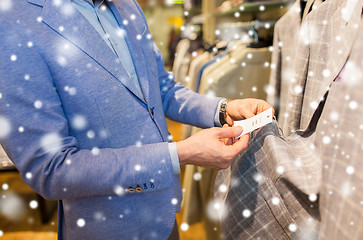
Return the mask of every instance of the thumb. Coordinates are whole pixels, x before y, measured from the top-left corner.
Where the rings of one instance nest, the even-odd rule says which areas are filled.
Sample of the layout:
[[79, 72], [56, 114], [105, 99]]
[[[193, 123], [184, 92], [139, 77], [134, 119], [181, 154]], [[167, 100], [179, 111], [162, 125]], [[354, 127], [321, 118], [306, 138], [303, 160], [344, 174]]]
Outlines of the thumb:
[[237, 136], [242, 133], [243, 129], [241, 126], [232, 126], [234, 127], [223, 128], [219, 128], [217, 134], [218, 137], [221, 138], [232, 138]]
[[251, 135], [247, 134], [244, 134], [246, 135], [240, 136], [242, 137], [238, 139], [233, 145], [229, 146], [235, 153], [236, 154], [240, 153], [241, 152], [247, 148], [248, 146], [249, 136]]

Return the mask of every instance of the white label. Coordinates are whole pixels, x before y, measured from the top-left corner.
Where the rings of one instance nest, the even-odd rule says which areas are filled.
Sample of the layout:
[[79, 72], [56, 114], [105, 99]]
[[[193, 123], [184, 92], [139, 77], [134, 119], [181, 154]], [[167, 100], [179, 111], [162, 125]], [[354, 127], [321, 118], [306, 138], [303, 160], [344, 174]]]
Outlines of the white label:
[[270, 108], [255, 116], [248, 119], [243, 120], [239, 121], [234, 121], [234, 126], [240, 126], [243, 128], [243, 132], [238, 136], [237, 135], [236, 139], [242, 136], [243, 135], [251, 132], [272, 122], [273, 117], [272, 108]]

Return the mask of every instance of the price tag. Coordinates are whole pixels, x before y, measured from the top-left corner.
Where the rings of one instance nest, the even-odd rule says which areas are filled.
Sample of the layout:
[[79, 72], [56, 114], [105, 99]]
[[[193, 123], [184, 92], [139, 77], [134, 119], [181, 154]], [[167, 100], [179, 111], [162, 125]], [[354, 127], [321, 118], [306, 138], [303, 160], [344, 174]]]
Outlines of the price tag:
[[255, 116], [244, 120], [238, 121], [234, 121], [234, 126], [240, 126], [243, 128], [243, 132], [238, 136], [235, 138], [237, 139], [241, 137], [243, 135], [251, 132], [272, 122], [273, 117], [272, 108], [270, 108]]

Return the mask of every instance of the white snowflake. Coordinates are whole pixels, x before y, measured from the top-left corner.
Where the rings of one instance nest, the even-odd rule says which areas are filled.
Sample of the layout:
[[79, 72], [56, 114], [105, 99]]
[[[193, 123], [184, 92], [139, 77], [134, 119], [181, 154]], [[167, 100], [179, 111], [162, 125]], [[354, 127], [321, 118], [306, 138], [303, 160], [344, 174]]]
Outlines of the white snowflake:
[[311, 194], [309, 195], [309, 199], [311, 202], [315, 202], [317, 199], [317, 195], [315, 194]]
[[24, 217], [26, 210], [26, 205], [24, 201], [19, 197], [17, 195], [11, 194], [9, 195], [5, 195], [5, 198], [4, 195], [2, 200], [1, 198], [0, 205], [0, 214], [2, 214], [6, 219], [14, 221], [18, 221]]
[[78, 115], [76, 115], [72, 118], [71, 123], [72, 127], [77, 130], [84, 130], [87, 126], [87, 119], [82, 115], [76, 114]]
[[278, 205], [280, 203], [280, 199], [277, 197], [273, 197], [271, 200], [272, 204], [274, 205]]
[[77, 226], [80, 227], [84, 227], [86, 223], [86, 221], [82, 218], [81, 218], [77, 220]]
[[0, 0], [0, 12], [3, 12], [8, 11], [12, 8], [13, 4], [12, 0]]
[[25, 176], [27, 179], [31, 179], [32, 177], [32, 173], [31, 172], [27, 172]]
[[139, 148], [142, 146], [142, 142], [141, 141], [137, 141], [135, 144], [136, 147]]
[[329, 144], [331, 142], [331, 138], [328, 136], [324, 136], [323, 139], [323, 143], [325, 144]]
[[225, 213], [225, 209], [224, 204], [222, 201], [216, 200], [210, 200], [207, 204], [206, 213], [207, 211], [207, 217], [211, 220], [219, 220]]
[[58, 64], [62, 66], [63, 67], [67, 65], [67, 59], [65, 57], [61, 56], [59, 56], [57, 60]]
[[36, 200], [32, 200], [32, 202], [31, 200], [29, 204], [30, 208], [35, 209], [38, 207], [38, 202]]
[[336, 112], [334, 111], [330, 113], [329, 117], [331, 121], [338, 121], [340, 116], [339, 112]]
[[99, 155], [100, 151], [101, 150], [97, 147], [93, 147], [91, 151], [91, 153], [95, 156]]
[[187, 223], [183, 223], [180, 225], [180, 229], [183, 231], [187, 231], [189, 229], [189, 225]]
[[297, 231], [297, 227], [296, 224], [292, 223], [290, 224], [289, 224], [288, 228], [290, 232], [296, 232]]
[[276, 172], [279, 174], [283, 174], [285, 170], [286, 169], [282, 166], [279, 166], [276, 168]]
[[118, 185], [116, 186], [115, 186], [113, 190], [114, 190], [114, 191], [117, 195], [122, 196], [125, 192], [124, 188]]
[[242, 213], [243, 217], [247, 218], [251, 216], [251, 211], [249, 209], [245, 209], [245, 211], [244, 209]]
[[34, 107], [37, 109], [41, 109], [43, 105], [42, 101], [38, 100], [37, 99], [34, 103]]
[[8, 136], [10, 134], [11, 130], [11, 125], [10, 121], [6, 118], [0, 115], [0, 138], [4, 138]]
[[73, 4], [68, 3], [66, 4], [62, 4], [61, 9], [62, 14], [66, 16], [70, 16], [74, 14], [75, 10], [75, 8], [71, 5]]
[[359, 104], [355, 101], [350, 101], [349, 104], [349, 108], [353, 110], [357, 109], [358, 105]]
[[10, 56], [11, 61], [16, 61], [17, 60], [17, 56], [14, 54]]
[[135, 164], [135, 169], [136, 171], [140, 171], [141, 169], [141, 167], [138, 163], [136, 166]]
[[223, 193], [227, 192], [228, 189], [226, 185], [225, 184], [221, 184], [219, 187], [219, 191]]
[[355, 171], [354, 167], [352, 166], [348, 166], [346, 169], [347, 174], [352, 175]]
[[95, 132], [91, 130], [90, 129], [87, 133], [87, 137], [91, 139], [93, 139], [95, 136]]
[[62, 0], [53, 0], [53, 5], [55, 5], [57, 7], [61, 6], [62, 2]]
[[201, 180], [202, 176], [201, 173], [197, 172], [198, 173], [194, 173], [193, 178], [196, 182], [197, 181]]
[[5, 183], [2, 185], [2, 189], [4, 190], [8, 190], [9, 189], [9, 185]]
[[63, 144], [63, 141], [59, 134], [52, 132], [54, 133], [49, 133], [43, 136], [40, 143], [41, 146], [45, 152], [53, 154], [58, 152], [61, 148]]

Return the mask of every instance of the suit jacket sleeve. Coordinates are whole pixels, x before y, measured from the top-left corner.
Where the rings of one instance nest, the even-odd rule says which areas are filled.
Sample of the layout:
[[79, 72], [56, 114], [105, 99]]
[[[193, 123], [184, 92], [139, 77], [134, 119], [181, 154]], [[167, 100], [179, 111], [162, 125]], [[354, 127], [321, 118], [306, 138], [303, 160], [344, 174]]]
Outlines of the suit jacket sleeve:
[[214, 127], [214, 116], [217, 109], [218, 103], [222, 98], [214, 97], [198, 94], [179, 83], [174, 82], [174, 75], [165, 71], [163, 58], [158, 48], [154, 44], [154, 51], [157, 59], [159, 80], [164, 112], [165, 112], [167, 117], [175, 121], [184, 123], [203, 128]]
[[[36, 47], [32, 47], [22, 36], [1, 23], [0, 29], [2, 33], [0, 37], [0, 98], [0, 141], [9, 156], [15, 164], [24, 180], [36, 191], [48, 199], [65, 199], [101, 195], [128, 194], [124, 189], [141, 184], [145, 192], [154, 191], [175, 186], [173, 170], [167, 143], [160, 143], [138, 146], [132, 146], [116, 149], [80, 149], [76, 138], [69, 134], [68, 121], [63, 110], [62, 103], [53, 82], [52, 76]], [[159, 159], [165, 159], [164, 163]], [[144, 183], [148, 188], [144, 188]]]
[[[198, 94], [179, 83], [174, 81], [175, 78], [173, 74], [165, 71], [165, 67], [164, 60], [160, 51], [154, 43], [154, 51], [157, 62], [160, 90], [163, 103], [163, 108], [166, 115], [169, 119], [179, 122], [203, 128], [213, 127], [215, 126], [214, 121], [215, 114], [218, 106], [218, 102], [223, 98], [209, 96]], [[137, 6], [141, 16], [144, 16], [142, 11], [138, 4], [135, 1], [135, 6]], [[148, 25], [145, 17], [142, 18], [146, 26]]]

